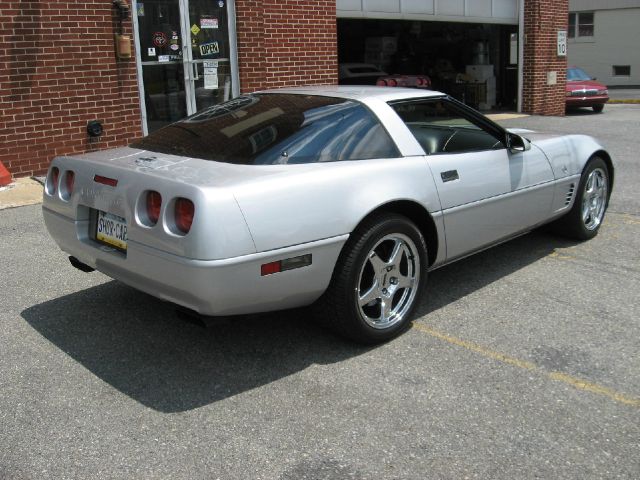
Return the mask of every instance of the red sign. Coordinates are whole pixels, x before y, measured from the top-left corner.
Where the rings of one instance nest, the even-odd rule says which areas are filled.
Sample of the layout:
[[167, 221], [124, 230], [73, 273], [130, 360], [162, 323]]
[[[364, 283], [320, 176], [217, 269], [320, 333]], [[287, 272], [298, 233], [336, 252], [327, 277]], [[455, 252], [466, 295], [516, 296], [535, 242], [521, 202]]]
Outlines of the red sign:
[[154, 34], [153, 32], [153, 37], [152, 41], [155, 46], [161, 48], [165, 46], [167, 44], [168, 40], [167, 35], [163, 32], [155, 32]]

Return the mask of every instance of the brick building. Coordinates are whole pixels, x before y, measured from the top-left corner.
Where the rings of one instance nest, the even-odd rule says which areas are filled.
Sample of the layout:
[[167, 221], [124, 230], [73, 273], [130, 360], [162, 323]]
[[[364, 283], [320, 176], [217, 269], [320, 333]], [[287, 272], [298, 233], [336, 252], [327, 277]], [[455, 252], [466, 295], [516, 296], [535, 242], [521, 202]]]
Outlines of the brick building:
[[[419, 46], [429, 47], [430, 39], [438, 38], [440, 52], [450, 43], [451, 57], [485, 64], [480, 70], [494, 70], [498, 81], [498, 104], [540, 114], [563, 115], [566, 57], [557, 55], [558, 31], [567, 31], [568, 0], [479, 0], [474, 2], [435, 0], [119, 0], [52, 0], [48, 1], [0, 0], [0, 161], [15, 177], [44, 173], [52, 156], [121, 146], [161, 126], [211, 105], [257, 89], [296, 85], [335, 84], [338, 80], [338, 61], [366, 60], [375, 50], [376, 40], [354, 42], [353, 36], [381, 28], [409, 41], [406, 51], [416, 52]], [[446, 65], [447, 59], [434, 59], [431, 66], [425, 60], [420, 67], [431, 72], [438, 61]], [[102, 129], [89, 134], [88, 123], [97, 121]], [[395, 42], [396, 58], [405, 52], [403, 44]], [[495, 66], [485, 65], [495, 56]]]

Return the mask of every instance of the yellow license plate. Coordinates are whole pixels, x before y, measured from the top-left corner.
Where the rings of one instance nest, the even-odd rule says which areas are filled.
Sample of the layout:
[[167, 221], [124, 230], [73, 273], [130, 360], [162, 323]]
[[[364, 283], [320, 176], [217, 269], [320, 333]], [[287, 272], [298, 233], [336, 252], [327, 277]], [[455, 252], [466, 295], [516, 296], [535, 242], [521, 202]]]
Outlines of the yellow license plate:
[[96, 240], [122, 250], [127, 250], [127, 226], [126, 219], [109, 213], [97, 210]]

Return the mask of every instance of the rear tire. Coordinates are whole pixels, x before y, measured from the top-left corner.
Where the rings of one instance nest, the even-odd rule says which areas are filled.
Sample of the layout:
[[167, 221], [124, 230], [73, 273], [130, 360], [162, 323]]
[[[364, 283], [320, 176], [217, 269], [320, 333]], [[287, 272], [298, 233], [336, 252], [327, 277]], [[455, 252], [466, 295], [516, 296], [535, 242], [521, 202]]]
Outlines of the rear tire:
[[578, 240], [587, 240], [596, 236], [604, 218], [609, 198], [609, 174], [607, 164], [599, 157], [592, 157], [584, 168], [579, 184], [577, 196], [571, 210], [563, 217], [556, 222], [556, 226], [560, 233]]
[[384, 214], [365, 221], [351, 236], [338, 259], [330, 286], [315, 306], [316, 316], [321, 323], [338, 333], [360, 343], [373, 344], [388, 341], [406, 330], [410, 323], [410, 317], [426, 281], [427, 251], [424, 237], [415, 225], [405, 217], [395, 214]]
[[604, 104], [599, 104], [597, 105], [593, 105], [592, 108], [595, 113], [600, 113], [602, 112], [604, 108]]

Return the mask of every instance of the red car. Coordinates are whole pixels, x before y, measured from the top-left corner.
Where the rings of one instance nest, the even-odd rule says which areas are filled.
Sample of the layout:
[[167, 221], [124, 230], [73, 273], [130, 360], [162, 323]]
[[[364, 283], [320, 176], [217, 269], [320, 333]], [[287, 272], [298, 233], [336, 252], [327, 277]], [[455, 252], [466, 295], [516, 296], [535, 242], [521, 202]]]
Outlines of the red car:
[[424, 75], [390, 75], [379, 77], [376, 83], [379, 86], [391, 86], [406, 87], [427, 89], [431, 89], [431, 81], [429, 77]]
[[567, 71], [566, 94], [566, 108], [587, 107], [591, 107], [597, 113], [602, 112], [604, 105], [609, 99], [607, 86], [597, 81], [588, 75], [581, 69], [577, 67], [568, 67]]

